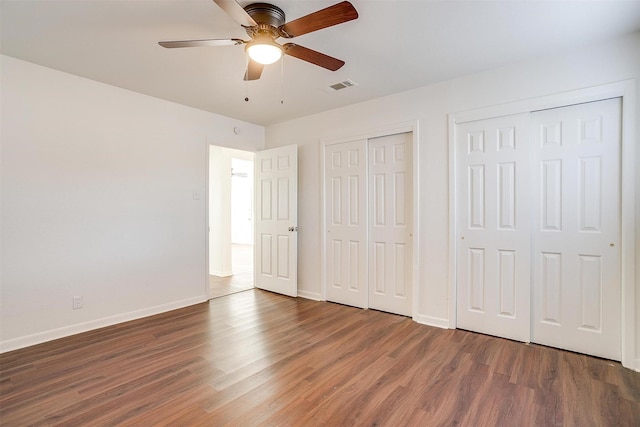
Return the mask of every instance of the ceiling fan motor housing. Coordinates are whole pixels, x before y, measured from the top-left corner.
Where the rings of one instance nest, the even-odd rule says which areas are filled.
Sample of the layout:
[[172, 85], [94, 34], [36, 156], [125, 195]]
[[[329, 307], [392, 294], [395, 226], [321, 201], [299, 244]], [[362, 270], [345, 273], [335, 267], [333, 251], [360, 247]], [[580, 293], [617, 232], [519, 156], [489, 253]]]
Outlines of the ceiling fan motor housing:
[[266, 3], [253, 3], [243, 8], [254, 20], [257, 24], [266, 24], [277, 28], [285, 23], [285, 14], [283, 10], [274, 5]]

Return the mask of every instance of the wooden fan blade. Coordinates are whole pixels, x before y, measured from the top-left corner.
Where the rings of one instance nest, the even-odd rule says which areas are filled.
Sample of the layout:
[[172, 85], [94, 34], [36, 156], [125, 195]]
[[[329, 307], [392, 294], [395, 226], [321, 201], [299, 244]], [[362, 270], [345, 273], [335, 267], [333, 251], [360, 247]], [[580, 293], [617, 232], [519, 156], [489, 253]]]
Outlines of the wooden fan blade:
[[244, 80], [247, 81], [255, 80], [259, 79], [263, 70], [264, 65], [250, 59], [247, 69], [245, 73]]
[[213, 0], [216, 4], [228, 14], [231, 18], [244, 27], [252, 27], [258, 25], [254, 20], [243, 8], [237, 1], [233, 0]]
[[193, 47], [212, 46], [216, 46], [239, 45], [245, 43], [242, 39], [206, 39], [204, 40], [195, 40], [173, 41], [162, 41], [158, 43], [161, 46], [167, 48], [176, 48]]
[[279, 28], [284, 37], [290, 38], [295, 37], [325, 28], [353, 20], [358, 18], [358, 13], [352, 4], [346, 1], [339, 3], [284, 24]]
[[283, 46], [284, 53], [289, 55], [314, 64], [332, 71], [336, 71], [343, 66], [345, 62], [336, 58], [324, 54], [319, 52], [293, 43], [288, 43]]

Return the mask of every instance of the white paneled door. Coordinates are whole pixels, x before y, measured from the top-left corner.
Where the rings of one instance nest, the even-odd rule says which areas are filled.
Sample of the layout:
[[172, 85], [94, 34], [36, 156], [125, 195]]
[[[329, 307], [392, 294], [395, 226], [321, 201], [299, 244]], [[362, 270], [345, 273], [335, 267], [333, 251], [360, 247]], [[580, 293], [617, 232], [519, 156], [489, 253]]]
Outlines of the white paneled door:
[[621, 100], [618, 98], [554, 109], [532, 113], [533, 155], [533, 178], [539, 189], [535, 196], [533, 223], [533, 283], [534, 295], [532, 341], [543, 344], [616, 360], [621, 359], [621, 312], [620, 221], [620, 136]]
[[528, 157], [529, 149], [529, 113], [465, 123], [456, 126], [457, 180], [457, 326], [461, 328], [521, 341], [528, 342], [530, 334], [530, 210]]
[[412, 316], [412, 269], [413, 265], [412, 246], [412, 213], [413, 209], [412, 198], [412, 133], [402, 133], [368, 140], [369, 159], [369, 262], [371, 273], [369, 277], [369, 307], [402, 315]]
[[621, 360], [621, 269], [620, 246], [621, 190], [620, 186], [621, 100], [617, 98], [523, 114], [456, 124], [456, 186], [457, 224], [456, 228], [457, 324], [461, 328], [522, 341], [528, 341], [616, 360]]
[[367, 237], [366, 174], [367, 166], [366, 139], [327, 146], [325, 150], [325, 198], [326, 244], [326, 300], [363, 308], [367, 308]]
[[255, 186], [256, 204], [255, 237], [255, 284], [258, 288], [291, 296], [297, 297], [297, 145], [293, 145], [257, 152], [255, 160]]
[[362, 308], [372, 308], [408, 316], [412, 316], [413, 264], [413, 173], [412, 169], [413, 133], [400, 133], [382, 137], [357, 140], [325, 146], [325, 260], [326, 264], [325, 285], [327, 300]]

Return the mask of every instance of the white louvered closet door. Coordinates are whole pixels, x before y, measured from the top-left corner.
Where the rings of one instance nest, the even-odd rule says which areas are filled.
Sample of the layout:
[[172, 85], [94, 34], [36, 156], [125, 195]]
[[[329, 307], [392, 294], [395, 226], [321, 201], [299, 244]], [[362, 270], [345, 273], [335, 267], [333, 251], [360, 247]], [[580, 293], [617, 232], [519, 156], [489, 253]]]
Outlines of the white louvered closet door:
[[460, 328], [526, 342], [530, 339], [530, 244], [529, 113], [458, 124], [456, 128], [457, 230], [457, 324]]
[[535, 198], [533, 225], [533, 283], [534, 297], [532, 341], [543, 344], [616, 360], [621, 359], [620, 190], [620, 158], [621, 100], [617, 98], [532, 113], [533, 155], [533, 178], [539, 189]]

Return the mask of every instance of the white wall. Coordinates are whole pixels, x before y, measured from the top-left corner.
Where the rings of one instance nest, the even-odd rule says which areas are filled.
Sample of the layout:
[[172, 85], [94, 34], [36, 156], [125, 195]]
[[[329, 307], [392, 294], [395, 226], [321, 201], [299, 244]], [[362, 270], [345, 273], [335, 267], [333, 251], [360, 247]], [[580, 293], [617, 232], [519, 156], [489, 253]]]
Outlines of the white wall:
[[231, 158], [225, 148], [211, 145], [209, 154], [210, 158], [209, 168], [209, 230], [209, 274], [224, 277], [232, 275], [231, 242], [231, 209], [230, 205], [231, 181], [230, 171], [231, 167]]
[[[146, 96], [2, 56], [1, 61], [1, 217], [0, 350], [5, 351], [90, 329], [203, 301], [206, 297], [206, 169], [209, 143], [254, 151], [264, 146], [264, 128]], [[84, 309], [72, 310], [71, 298], [74, 294], [84, 297]], [[233, 133], [234, 126], [242, 128], [241, 136]]]
[[[360, 135], [370, 131], [416, 120], [419, 124], [420, 216], [420, 228], [419, 243], [421, 250], [418, 315], [424, 319], [432, 319], [434, 324], [447, 324], [449, 313], [449, 247], [448, 150], [447, 115], [451, 113], [511, 102], [633, 78], [640, 79], [640, 32], [595, 46], [590, 46], [562, 55], [557, 55], [444, 82], [295, 120], [267, 127], [266, 144], [268, 148], [293, 144], [299, 144], [299, 288], [302, 294], [320, 297], [321, 220], [320, 141]], [[640, 194], [640, 173], [636, 173], [636, 194]], [[640, 147], [636, 152], [636, 165], [640, 164]], [[640, 197], [636, 197], [637, 212], [640, 212]], [[636, 214], [636, 230], [640, 231], [640, 221]], [[636, 288], [640, 290], [640, 282], [636, 274]], [[637, 107], [636, 122], [640, 123], [639, 116]], [[640, 236], [636, 234], [636, 242], [640, 242]], [[635, 264], [640, 265], [640, 256]]]
[[254, 241], [253, 219], [254, 213], [253, 191], [254, 179], [254, 153], [245, 153], [249, 155], [246, 159], [234, 157], [232, 160], [232, 170], [234, 174], [231, 180], [231, 240], [233, 244], [249, 245], [253, 245]]

